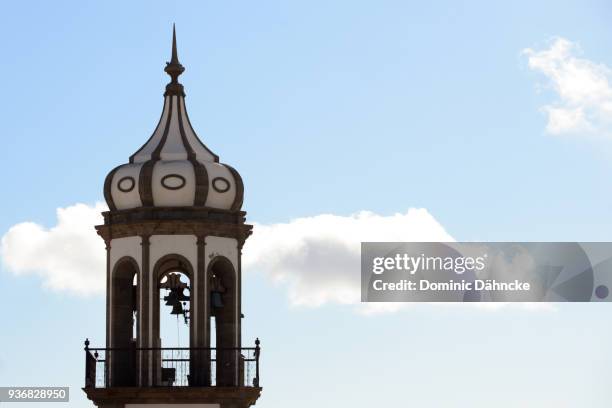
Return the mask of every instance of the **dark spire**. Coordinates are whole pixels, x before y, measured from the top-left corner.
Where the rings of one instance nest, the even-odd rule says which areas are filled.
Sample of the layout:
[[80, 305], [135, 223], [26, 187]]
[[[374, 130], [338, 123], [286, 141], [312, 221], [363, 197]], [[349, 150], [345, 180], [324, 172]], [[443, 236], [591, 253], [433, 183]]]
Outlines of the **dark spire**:
[[166, 66], [164, 70], [171, 78], [171, 82], [166, 86], [166, 90], [165, 95], [180, 95], [184, 96], [184, 90], [182, 85], [178, 81], [178, 77], [183, 73], [185, 69], [180, 63], [178, 59], [177, 47], [176, 42], [176, 33], [175, 26], [173, 23], [173, 30], [172, 53], [171, 61], [166, 63]]
[[177, 52], [176, 37], [176, 33], [175, 26], [173, 23], [173, 37], [172, 50], [172, 54], [171, 63], [176, 64], [180, 64], [178, 60]]

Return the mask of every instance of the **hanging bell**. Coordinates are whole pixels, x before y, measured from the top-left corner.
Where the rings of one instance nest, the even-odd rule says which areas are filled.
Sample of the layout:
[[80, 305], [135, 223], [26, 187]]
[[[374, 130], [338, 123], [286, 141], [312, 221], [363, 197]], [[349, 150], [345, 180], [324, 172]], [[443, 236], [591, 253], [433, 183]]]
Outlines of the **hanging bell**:
[[179, 315], [184, 314], [184, 311], [181, 303], [179, 302], [173, 304], [173, 307], [171, 313], [173, 315]]
[[212, 291], [211, 294], [211, 303], [212, 307], [219, 308], [225, 307], [224, 306], [222, 298], [222, 293], [218, 291]]
[[184, 293], [184, 289], [182, 288], [178, 288], [176, 289], [178, 292], [176, 296], [177, 296], [177, 300], [180, 301], [184, 302], [185, 301], [189, 301], [190, 299], [190, 297], [185, 295]]
[[166, 302], [165, 305], [170, 306], [175, 306], [179, 301], [179, 297], [175, 290], [173, 289], [171, 289], [169, 294], [163, 298]]

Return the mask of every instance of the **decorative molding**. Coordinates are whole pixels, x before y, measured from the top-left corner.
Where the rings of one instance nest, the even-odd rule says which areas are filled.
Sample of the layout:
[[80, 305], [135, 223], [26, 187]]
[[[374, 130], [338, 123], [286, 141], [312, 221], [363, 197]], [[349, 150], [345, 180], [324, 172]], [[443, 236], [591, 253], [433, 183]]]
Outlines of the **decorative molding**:
[[[183, 144], [188, 154], [188, 159], [194, 168], [195, 178], [195, 195], [194, 206], [205, 206], [208, 195], [208, 174], [205, 166], [197, 160], [197, 157], [193, 148], [190, 144], [185, 133], [183, 122], [182, 112], [184, 105], [184, 98], [179, 100], [177, 109], [179, 130]], [[195, 136], [195, 132], [192, 127], [191, 130]], [[207, 151], [209, 150], [204, 146]]]
[[224, 164], [229, 170], [233, 176], [235, 181], [236, 190], [234, 200], [231, 207], [230, 206], [230, 211], [239, 211], [242, 206], [244, 198], [244, 186], [243, 181], [239, 173], [232, 167], [226, 164]]
[[151, 235], [211, 235], [237, 239], [241, 245], [252, 232], [252, 225], [241, 224], [214, 223], [203, 221], [184, 221], [169, 220], [165, 221], [151, 221], [135, 222], [126, 224], [106, 225], [102, 225], [96, 226], [97, 231], [100, 236], [105, 239], [113, 239], [146, 234]]
[[[182, 188], [186, 185], [186, 179], [182, 175], [174, 173], [166, 175], [161, 179], [161, 185], [165, 188], [169, 190], [178, 190]], [[179, 183], [180, 184], [174, 185], [172, 185], [167, 182], [172, 181], [172, 179], [178, 179]]]
[[[212, 181], [212, 185], [213, 189], [219, 193], [223, 193], [228, 192], [231, 186], [230, 181], [223, 177], [214, 177]], [[221, 186], [218, 185], [221, 184]]]
[[122, 165], [119, 165], [112, 170], [106, 177], [105, 179], [103, 191], [105, 199], [111, 211], [117, 210], [114, 200], [112, 196], [112, 181], [116, 172], [117, 172]]
[[151, 158], [143, 164], [140, 171], [139, 184], [139, 190], [141, 201], [143, 207], [149, 207], [154, 205], [152, 189], [152, 177], [153, 169], [156, 163], [160, 158], [161, 151], [166, 141], [172, 117], [173, 101], [173, 97], [170, 97], [168, 115], [163, 133], [159, 143], [151, 154]]
[[154, 150], [151, 155], [151, 160], [156, 161], [160, 160], [161, 156], [161, 152], [166, 142], [169, 131], [170, 125], [172, 120], [174, 101], [175, 97], [171, 96], [169, 104], [169, 111], [165, 126], [165, 128], [159, 143]]
[[149, 207], [153, 206], [152, 181], [152, 176], [153, 168], [155, 164], [155, 160], [149, 160], [142, 165], [140, 170], [139, 179], [139, 192], [141, 203], [143, 207]]
[[[133, 190], [135, 186], [135, 180], [133, 177], [129, 176], [125, 176], [120, 179], [117, 183], [117, 187], [120, 191], [125, 193], [129, 192]], [[129, 183], [129, 187], [127, 187], [121, 186], [126, 183], [125, 182]]]
[[146, 208], [137, 208], [114, 211], [103, 212], [105, 225], [110, 225], [133, 222], [149, 221], [174, 220], [181, 221], [190, 220], [207, 221], [219, 223], [242, 224], [246, 221], [245, 217], [246, 213], [241, 211], [235, 212], [220, 209], [191, 207], [150, 207]]
[[196, 185], [195, 192], [195, 197], [194, 206], [199, 207], [204, 207], [208, 196], [209, 185], [208, 178], [208, 173], [205, 166], [201, 163], [194, 159], [192, 163], [194, 167]]

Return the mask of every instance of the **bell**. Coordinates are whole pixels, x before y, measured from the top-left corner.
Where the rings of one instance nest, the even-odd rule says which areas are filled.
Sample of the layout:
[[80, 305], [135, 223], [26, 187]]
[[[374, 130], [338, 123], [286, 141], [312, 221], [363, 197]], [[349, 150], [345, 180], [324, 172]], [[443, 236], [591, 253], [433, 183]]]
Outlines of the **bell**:
[[222, 299], [222, 293], [218, 291], [212, 291], [211, 294], [211, 303], [212, 307], [219, 308], [225, 307], [224, 306]]
[[179, 315], [184, 314], [184, 311], [181, 303], [179, 302], [173, 304], [173, 307], [171, 313], [173, 315]]
[[173, 306], [177, 303], [179, 302], [179, 297], [175, 290], [172, 289], [168, 295], [164, 297], [165, 302], [166, 301], [165, 305], [169, 306]]
[[189, 301], [190, 299], [190, 297], [185, 295], [184, 293], [184, 289], [182, 288], [178, 288], [176, 289], [178, 292], [177, 297], [178, 301]]

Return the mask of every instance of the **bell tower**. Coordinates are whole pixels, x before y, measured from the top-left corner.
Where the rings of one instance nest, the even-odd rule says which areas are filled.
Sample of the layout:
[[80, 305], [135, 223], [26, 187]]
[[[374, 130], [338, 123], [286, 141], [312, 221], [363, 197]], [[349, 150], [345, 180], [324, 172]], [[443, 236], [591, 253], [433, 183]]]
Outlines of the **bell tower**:
[[[175, 29], [173, 31], [171, 61], [166, 63], [165, 71], [171, 78], [165, 89], [161, 118], [150, 138], [129, 158], [129, 162], [118, 166], [109, 173], [104, 183], [104, 195], [110, 210], [104, 213], [104, 224], [95, 227], [106, 244], [106, 347], [100, 348], [90, 347], [88, 339], [85, 344], [86, 366], [85, 392], [97, 407], [181, 407], [187, 404], [196, 407], [242, 408], [254, 405], [261, 392], [259, 381], [259, 339], [250, 347], [242, 347], [241, 262], [242, 248], [253, 227], [245, 223], [246, 214], [242, 209], [244, 189], [241, 177], [235, 169], [224, 163], [196, 135], [186, 110], [184, 88], [178, 78], [185, 70], [178, 58]], [[164, 342], [159, 322], [165, 313], [172, 314], [188, 327], [188, 346], [174, 347]]]

